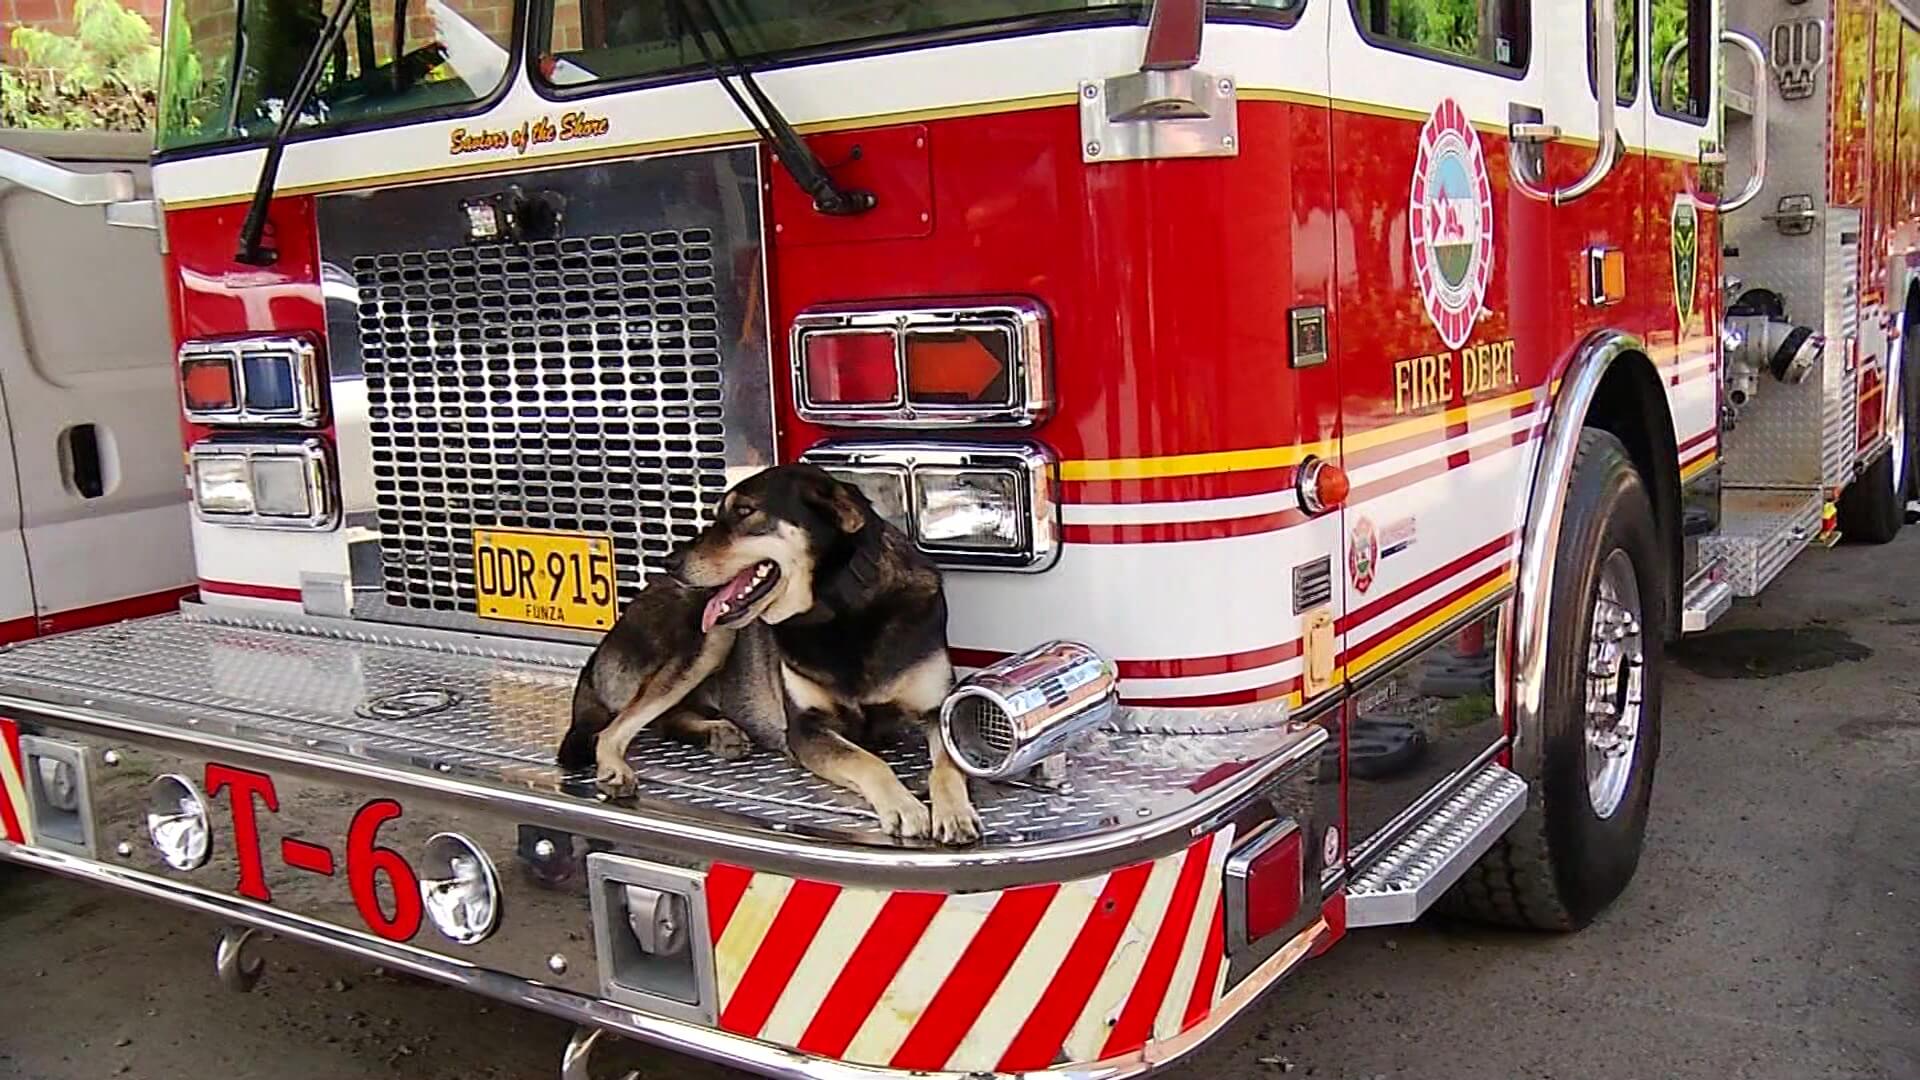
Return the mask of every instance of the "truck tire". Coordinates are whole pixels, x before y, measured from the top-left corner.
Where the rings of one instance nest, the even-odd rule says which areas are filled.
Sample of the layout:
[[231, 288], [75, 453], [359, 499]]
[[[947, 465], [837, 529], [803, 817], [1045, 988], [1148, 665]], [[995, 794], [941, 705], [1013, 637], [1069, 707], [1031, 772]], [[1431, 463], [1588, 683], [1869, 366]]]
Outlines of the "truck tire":
[[1914, 422], [1913, 412], [1920, 399], [1913, 384], [1920, 371], [1920, 358], [1916, 358], [1913, 339], [1905, 343], [1900, 367], [1887, 388], [1898, 397], [1893, 413], [1897, 426], [1891, 446], [1847, 487], [1837, 505], [1837, 524], [1844, 538], [1882, 545], [1894, 540], [1905, 520], [1906, 505], [1914, 490], [1915, 439], [1920, 436], [1920, 426]]
[[1542, 726], [1529, 785], [1529, 804], [1521, 818], [1440, 901], [1443, 912], [1503, 925], [1570, 932], [1586, 925], [1626, 888], [1641, 854], [1658, 752], [1668, 568], [1648, 489], [1623, 444], [1612, 433], [1590, 428], [1582, 432], [1569, 489], [1552, 580]]

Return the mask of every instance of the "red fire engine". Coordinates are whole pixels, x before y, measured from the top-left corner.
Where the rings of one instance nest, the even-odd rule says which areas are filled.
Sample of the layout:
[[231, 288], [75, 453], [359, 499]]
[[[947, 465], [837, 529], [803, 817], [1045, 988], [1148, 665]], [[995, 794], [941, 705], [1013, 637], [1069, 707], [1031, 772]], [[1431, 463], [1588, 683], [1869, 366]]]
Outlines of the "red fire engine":
[[[0, 656], [6, 859], [134, 891], [225, 919], [218, 970], [244, 988], [256, 928], [577, 1020], [569, 1077], [607, 1031], [775, 1075], [1144, 1073], [1192, 1049], [1349, 927], [1411, 921], [1433, 904], [1515, 926], [1579, 929], [1628, 885], [1641, 848], [1658, 748], [1665, 644], [1763, 589], [1798, 552], [1842, 535], [1886, 542], [1905, 520], [1915, 395], [1904, 332], [1920, 301], [1920, 22], [1890, 0], [1625, 0], [1588, 9], [1519, 0], [1160, 0], [1149, 7], [1059, 0], [425, 0], [177, 0], [165, 26], [169, 77], [153, 177], [175, 335], [200, 600], [173, 614], [23, 644]], [[636, 796], [613, 800], [550, 764], [583, 650], [732, 482], [798, 458], [852, 482], [945, 568], [958, 685], [941, 719], [985, 822], [978, 845], [950, 848], [889, 838], [861, 802], [764, 750], [735, 763], [642, 734]], [[902, 748], [889, 760], [917, 783], [925, 755]]]

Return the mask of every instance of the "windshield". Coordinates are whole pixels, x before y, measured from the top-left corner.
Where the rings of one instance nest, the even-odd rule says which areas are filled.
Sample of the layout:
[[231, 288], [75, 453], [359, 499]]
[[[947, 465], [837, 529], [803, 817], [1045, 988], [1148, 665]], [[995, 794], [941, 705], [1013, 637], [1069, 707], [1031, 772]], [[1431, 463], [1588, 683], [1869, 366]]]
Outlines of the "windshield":
[[[831, 46], [853, 45], [893, 37], [981, 28], [1035, 17], [1107, 12], [1118, 15], [1135, 13], [1141, 5], [1090, 0], [915, 0], [711, 0], [713, 14], [743, 58], [768, 57]], [[696, 68], [703, 62], [698, 44], [676, 17], [680, 6], [663, 0], [550, 0], [545, 27], [536, 33], [539, 73], [553, 85], [566, 86]], [[1246, 0], [1214, 7], [1258, 10], [1291, 16], [1305, 0]], [[704, 22], [700, 0], [686, 0], [697, 22]]]
[[[501, 83], [509, 67], [513, 0], [363, 0], [298, 123], [302, 129], [470, 103], [490, 95]], [[247, 0], [170, 0], [163, 64], [163, 88], [157, 144], [161, 150], [271, 134], [282, 106], [337, 0]]]

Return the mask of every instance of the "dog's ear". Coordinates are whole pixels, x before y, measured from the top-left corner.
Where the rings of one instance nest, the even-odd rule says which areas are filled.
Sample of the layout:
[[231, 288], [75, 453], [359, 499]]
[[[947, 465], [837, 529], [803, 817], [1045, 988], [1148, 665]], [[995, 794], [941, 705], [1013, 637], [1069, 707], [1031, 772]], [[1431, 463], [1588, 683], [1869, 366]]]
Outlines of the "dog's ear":
[[802, 498], [810, 506], [831, 521], [844, 533], [856, 534], [869, 524], [869, 512], [864, 497], [851, 487], [835, 479], [822, 471], [803, 487]]

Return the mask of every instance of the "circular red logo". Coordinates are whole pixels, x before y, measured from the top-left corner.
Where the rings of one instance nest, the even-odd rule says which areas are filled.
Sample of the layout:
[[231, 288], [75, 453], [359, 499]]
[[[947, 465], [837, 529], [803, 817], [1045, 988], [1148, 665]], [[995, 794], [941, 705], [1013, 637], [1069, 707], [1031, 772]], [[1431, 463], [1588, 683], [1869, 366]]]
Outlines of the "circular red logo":
[[1494, 225], [1492, 192], [1480, 140], [1458, 103], [1449, 97], [1440, 101], [1421, 129], [1418, 155], [1411, 182], [1409, 216], [1414, 272], [1427, 314], [1448, 348], [1458, 348], [1466, 342], [1483, 307], [1494, 259]]

